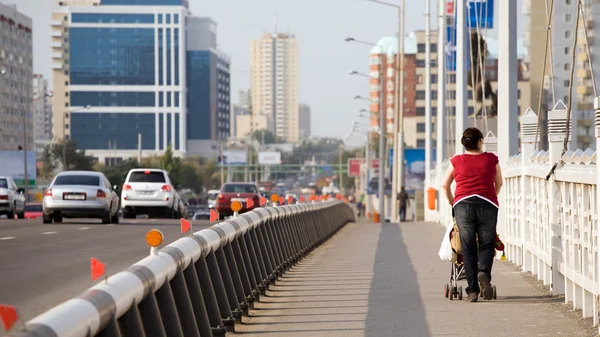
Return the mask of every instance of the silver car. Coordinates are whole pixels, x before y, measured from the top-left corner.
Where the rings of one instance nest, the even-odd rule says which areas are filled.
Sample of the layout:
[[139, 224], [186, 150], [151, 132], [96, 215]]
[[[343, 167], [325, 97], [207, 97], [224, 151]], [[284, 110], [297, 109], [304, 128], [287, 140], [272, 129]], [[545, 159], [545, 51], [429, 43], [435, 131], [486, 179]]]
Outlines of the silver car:
[[48, 224], [53, 222], [58, 223], [63, 222], [63, 218], [101, 218], [103, 224], [118, 223], [119, 219], [118, 213], [119, 209], [119, 198], [115, 191], [119, 186], [112, 186], [103, 173], [92, 171], [67, 171], [58, 174], [44, 193], [43, 202], [43, 223]]

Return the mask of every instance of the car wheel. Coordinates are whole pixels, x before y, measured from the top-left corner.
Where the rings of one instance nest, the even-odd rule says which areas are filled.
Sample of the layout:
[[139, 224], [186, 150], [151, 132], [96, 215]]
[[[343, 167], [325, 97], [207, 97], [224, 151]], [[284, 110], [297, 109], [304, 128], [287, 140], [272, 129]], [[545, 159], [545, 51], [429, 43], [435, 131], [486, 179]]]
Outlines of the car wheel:
[[52, 224], [52, 217], [50, 216], [44, 215], [42, 216], [43, 224]]
[[105, 212], [102, 218], [102, 224], [110, 224], [111, 220], [111, 211], [110, 209], [106, 212]]
[[119, 222], [119, 215], [118, 211], [112, 216], [111, 217], [110, 222], [113, 224], [118, 224]]
[[123, 218], [126, 219], [135, 219], [136, 215], [135, 213], [126, 209], [123, 209], [122, 212]]
[[61, 223], [63, 222], [63, 218], [62, 215], [56, 215], [54, 218], [54, 222], [57, 223]]

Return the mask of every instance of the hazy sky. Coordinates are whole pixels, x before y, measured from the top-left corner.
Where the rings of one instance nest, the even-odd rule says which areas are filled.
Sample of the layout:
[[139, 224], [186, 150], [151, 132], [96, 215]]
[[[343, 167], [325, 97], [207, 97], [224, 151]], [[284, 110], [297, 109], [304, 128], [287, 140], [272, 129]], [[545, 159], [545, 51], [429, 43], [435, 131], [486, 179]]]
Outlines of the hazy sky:
[[[356, 118], [360, 109], [368, 108], [368, 101], [352, 100], [353, 95], [368, 95], [368, 79], [348, 75], [349, 68], [368, 73], [369, 46], [343, 42], [347, 35], [366, 41], [377, 42], [380, 37], [396, 33], [396, 9], [363, 0], [190, 0], [190, 9], [194, 15], [209, 16], [218, 21], [218, 42], [221, 49], [231, 56], [232, 102], [237, 102], [239, 89], [249, 87], [249, 55], [250, 41], [260, 37], [264, 31], [272, 31], [275, 15], [279, 31], [293, 33], [299, 41], [300, 55], [300, 78], [299, 93], [300, 101], [312, 107], [312, 134], [319, 136], [343, 137], [351, 130], [352, 120]], [[16, 3], [19, 10], [32, 17], [34, 24], [34, 71], [51, 78], [51, 66], [50, 29], [51, 13], [55, 7], [56, 0], [0, 0], [6, 4]], [[406, 0], [406, 33], [425, 28], [425, 0]], [[432, 29], [436, 27], [436, 0], [432, 0]], [[489, 37], [497, 36], [496, 31], [488, 32]], [[401, 0], [388, 0], [399, 5]], [[520, 26], [518, 30], [520, 37], [523, 30]], [[496, 20], [498, 0], [496, 0]], [[519, 24], [521, 19], [519, 7]]]

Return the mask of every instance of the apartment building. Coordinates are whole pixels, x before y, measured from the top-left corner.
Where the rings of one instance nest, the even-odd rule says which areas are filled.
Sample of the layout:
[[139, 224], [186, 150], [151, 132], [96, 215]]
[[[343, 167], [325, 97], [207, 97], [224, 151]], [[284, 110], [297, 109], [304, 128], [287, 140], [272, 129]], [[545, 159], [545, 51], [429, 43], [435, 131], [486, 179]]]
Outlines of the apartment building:
[[250, 58], [252, 112], [261, 123], [268, 123], [269, 129], [278, 137], [290, 143], [297, 143], [299, 139], [299, 134], [298, 67], [299, 56], [298, 51], [298, 42], [292, 34], [275, 33], [266, 33], [259, 39], [253, 40], [251, 44]]
[[33, 119], [34, 123], [33, 130], [33, 134], [35, 147], [35, 151], [40, 154], [44, 151], [45, 147], [51, 143], [53, 139], [52, 128], [52, 98], [47, 94], [49, 93], [48, 80], [40, 74], [33, 74]]
[[34, 147], [34, 137], [33, 126], [34, 116], [32, 112], [33, 100], [32, 82], [33, 74], [32, 31], [32, 20], [18, 11], [17, 7], [0, 4], [0, 112], [0, 150], [10, 150], [15, 151], [24, 147], [30, 150]]
[[306, 104], [300, 104], [299, 109], [299, 119], [300, 139], [308, 139], [311, 135], [311, 107]]

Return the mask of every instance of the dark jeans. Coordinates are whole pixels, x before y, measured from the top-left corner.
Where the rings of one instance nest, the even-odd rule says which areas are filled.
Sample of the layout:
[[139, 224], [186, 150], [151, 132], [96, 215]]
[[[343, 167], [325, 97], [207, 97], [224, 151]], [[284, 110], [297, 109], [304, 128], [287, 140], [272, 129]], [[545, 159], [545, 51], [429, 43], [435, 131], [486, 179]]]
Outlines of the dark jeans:
[[467, 294], [474, 292], [480, 294], [479, 284], [477, 276], [479, 271], [484, 272], [490, 281], [495, 249], [497, 217], [499, 209], [487, 201], [477, 197], [472, 197], [461, 201], [454, 207], [455, 219], [459, 229], [465, 271], [468, 285], [466, 289]]
[[407, 209], [406, 205], [400, 205], [399, 208], [399, 214], [400, 220], [401, 222], [405, 222], [406, 218], [406, 209]]

